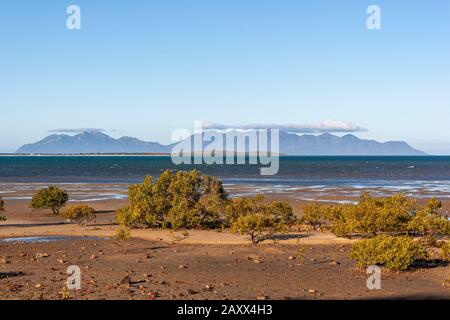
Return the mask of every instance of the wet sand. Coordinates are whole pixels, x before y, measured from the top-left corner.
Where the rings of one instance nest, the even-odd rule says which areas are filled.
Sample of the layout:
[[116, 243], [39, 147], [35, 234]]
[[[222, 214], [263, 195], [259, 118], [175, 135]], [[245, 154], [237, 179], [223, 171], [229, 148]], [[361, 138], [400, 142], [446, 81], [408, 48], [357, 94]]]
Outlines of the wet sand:
[[[0, 296], [4, 299], [59, 299], [67, 278], [66, 270], [69, 265], [78, 265], [82, 272], [82, 291], [70, 291], [70, 299], [366, 299], [379, 298], [402, 299], [431, 298], [450, 299], [450, 289], [444, 286], [443, 282], [450, 277], [450, 266], [442, 264], [401, 273], [382, 272], [382, 290], [368, 290], [366, 286], [367, 276], [347, 257], [351, 241], [338, 238], [328, 233], [296, 233], [284, 235], [256, 246], [249, 246], [248, 238], [228, 232], [189, 230], [185, 234], [176, 231], [174, 238], [167, 230], [132, 230], [132, 240], [127, 241], [123, 250], [111, 240], [105, 240], [113, 235], [117, 226], [113, 225], [116, 209], [126, 204], [126, 199], [115, 199], [79, 202], [93, 206], [99, 212], [96, 221], [91, 225], [82, 227], [74, 224], [67, 224], [62, 218], [51, 216], [46, 211], [33, 212], [29, 207], [29, 199], [6, 200], [6, 207], [8, 220], [0, 223], [0, 238], [52, 236], [70, 236], [75, 238], [50, 242], [32, 243], [14, 242], [0, 243]], [[268, 199], [287, 199], [294, 207], [296, 214], [300, 214], [301, 208], [306, 202], [270, 193]], [[298, 248], [304, 248], [304, 259], [295, 258]], [[29, 190], [21, 190], [15, 195], [25, 197]], [[99, 188], [91, 196], [106, 191]]]

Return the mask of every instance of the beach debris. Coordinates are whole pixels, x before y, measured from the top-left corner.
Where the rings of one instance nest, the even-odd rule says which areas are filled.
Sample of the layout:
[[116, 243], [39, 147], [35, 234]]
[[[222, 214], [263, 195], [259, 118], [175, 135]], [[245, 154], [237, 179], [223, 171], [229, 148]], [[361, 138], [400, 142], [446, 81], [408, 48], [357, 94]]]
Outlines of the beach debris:
[[120, 285], [129, 284], [131, 283], [131, 279], [129, 275], [125, 275], [119, 282]]

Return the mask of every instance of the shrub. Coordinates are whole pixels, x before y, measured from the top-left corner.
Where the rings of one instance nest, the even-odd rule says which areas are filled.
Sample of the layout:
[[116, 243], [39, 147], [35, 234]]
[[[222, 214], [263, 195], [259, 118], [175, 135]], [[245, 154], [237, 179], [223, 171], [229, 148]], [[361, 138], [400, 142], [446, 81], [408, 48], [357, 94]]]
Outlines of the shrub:
[[173, 172], [167, 169], [155, 182], [153, 177], [146, 177], [143, 183], [131, 186], [129, 190], [130, 205], [119, 210], [117, 214], [117, 222], [128, 226], [141, 225], [146, 227], [179, 228], [197, 228], [201, 227], [212, 228], [219, 227], [223, 224], [228, 195], [224, 191], [221, 181], [213, 177], [201, 174], [198, 170]]
[[69, 199], [68, 194], [63, 190], [55, 186], [49, 186], [51, 187], [41, 189], [32, 197], [31, 206], [34, 209], [51, 209], [54, 215], [58, 215], [62, 207], [66, 204]]
[[293, 211], [291, 207], [286, 203], [277, 201], [269, 202], [265, 202], [263, 196], [233, 199], [226, 210], [227, 214], [227, 220], [231, 227], [231, 232], [248, 235], [253, 245], [271, 237], [274, 233], [286, 231], [287, 226], [294, 222]]
[[446, 217], [439, 215], [438, 211], [442, 206], [441, 202], [434, 198], [430, 199], [424, 207], [419, 209], [413, 216], [408, 223], [407, 227], [408, 231], [414, 235], [416, 234], [427, 235], [431, 235], [435, 236], [440, 234], [443, 235], [450, 235], [450, 222]]
[[315, 203], [308, 204], [303, 208], [303, 212], [302, 216], [300, 220], [301, 223], [311, 226], [314, 229], [319, 229], [325, 224], [324, 217], [324, 208], [319, 203], [315, 202]]
[[96, 211], [91, 207], [84, 205], [72, 205], [74, 206], [69, 206], [62, 214], [63, 217], [69, 220], [72, 220], [76, 222], [81, 225], [84, 225], [95, 219], [96, 215]]
[[4, 221], [6, 220], [6, 216], [4, 214], [5, 211], [4, 206], [4, 202], [0, 196], [0, 221]]
[[126, 252], [125, 243], [130, 239], [131, 235], [130, 229], [128, 227], [124, 226], [120, 226], [113, 237], [113, 243], [119, 247], [121, 251], [122, 251]]
[[442, 253], [441, 254], [441, 258], [446, 261], [450, 262], [450, 243], [448, 242], [446, 242], [441, 245], [441, 249]]
[[282, 227], [280, 224], [276, 223], [274, 219], [269, 216], [259, 213], [254, 214], [244, 215], [240, 217], [233, 223], [232, 228], [232, 232], [241, 234], [249, 236], [252, 244], [256, 244], [269, 238], [276, 232], [282, 231]]
[[405, 270], [408, 268], [418, 260], [423, 259], [428, 259], [428, 255], [425, 248], [421, 244], [410, 237], [406, 236], [399, 236], [395, 237], [382, 235], [373, 238], [361, 240], [352, 246], [350, 256], [351, 258], [356, 260], [359, 267], [366, 267], [372, 265], [386, 266], [389, 270]]
[[[444, 217], [440, 215], [437, 210], [441, 207], [441, 203], [436, 199], [431, 199], [424, 207], [420, 207], [414, 199], [409, 198], [403, 194], [398, 194], [390, 197], [374, 199], [370, 194], [366, 193], [361, 196], [359, 203], [355, 205], [348, 205], [321, 207], [317, 204], [311, 205], [307, 210], [307, 223], [316, 224], [328, 222], [332, 232], [339, 236], [347, 237], [353, 234], [359, 234], [368, 237], [372, 237], [382, 233], [399, 234], [446, 235], [450, 235], [450, 222]], [[325, 222], [321, 221], [322, 216]]]

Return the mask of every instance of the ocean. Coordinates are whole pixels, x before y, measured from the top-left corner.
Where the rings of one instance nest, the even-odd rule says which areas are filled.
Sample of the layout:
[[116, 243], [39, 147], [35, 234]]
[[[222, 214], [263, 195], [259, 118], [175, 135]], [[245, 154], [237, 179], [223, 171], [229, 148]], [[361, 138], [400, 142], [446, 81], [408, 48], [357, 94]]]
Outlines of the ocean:
[[[274, 176], [260, 176], [260, 165], [174, 165], [170, 157], [164, 156], [1, 156], [0, 161], [0, 186], [4, 193], [9, 192], [8, 186], [13, 184], [24, 187], [24, 185], [73, 184], [94, 184], [117, 185], [111, 190], [116, 190], [118, 185], [124, 185], [140, 182], [147, 175], [157, 176], [166, 169], [179, 170], [188, 170], [196, 168], [207, 174], [220, 177], [228, 189], [240, 195], [280, 193], [301, 195], [299, 199], [309, 200], [330, 195], [353, 196], [367, 190], [380, 195], [403, 192], [412, 196], [450, 198], [450, 156], [420, 156], [394, 157], [378, 156], [325, 157], [286, 156], [280, 157], [280, 172]], [[113, 197], [121, 197], [124, 193], [106, 192]]]

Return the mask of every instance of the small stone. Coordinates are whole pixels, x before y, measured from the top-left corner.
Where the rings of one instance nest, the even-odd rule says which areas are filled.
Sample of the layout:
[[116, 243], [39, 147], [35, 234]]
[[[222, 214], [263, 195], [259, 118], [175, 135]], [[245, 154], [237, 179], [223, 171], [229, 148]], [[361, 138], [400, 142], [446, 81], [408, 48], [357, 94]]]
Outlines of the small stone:
[[147, 294], [149, 299], [151, 300], [155, 300], [158, 296], [158, 293], [156, 292], [150, 292]]
[[311, 288], [308, 292], [313, 294], [317, 292], [316, 290], [312, 289]]
[[148, 278], [152, 277], [152, 275], [147, 273], [145, 273], [144, 272], [143, 277]]
[[199, 294], [197, 293], [199, 292], [193, 289], [188, 289], [188, 294], [193, 295]]
[[293, 260], [296, 258], [294, 256], [290, 256], [289, 255], [288, 260]]
[[61, 264], [65, 263], [66, 262], [62, 259], [57, 259], [57, 262]]
[[257, 300], [266, 300], [268, 297], [265, 295], [259, 295], [258, 297], [257, 295]]
[[38, 258], [45, 258], [49, 257], [49, 254], [47, 253], [37, 253], [36, 256]]
[[184, 269], [188, 267], [184, 265], [183, 265], [179, 265], [178, 268], [180, 269]]
[[340, 262], [334, 260], [329, 263], [329, 264], [335, 266], [340, 265]]
[[263, 262], [257, 259], [256, 258], [253, 262], [257, 264], [259, 264]]
[[35, 288], [41, 288], [42, 286], [43, 285], [39, 283], [35, 285]]
[[92, 255], [89, 257], [93, 260], [97, 259], [98, 258], [94, 255]]

